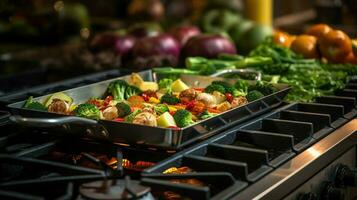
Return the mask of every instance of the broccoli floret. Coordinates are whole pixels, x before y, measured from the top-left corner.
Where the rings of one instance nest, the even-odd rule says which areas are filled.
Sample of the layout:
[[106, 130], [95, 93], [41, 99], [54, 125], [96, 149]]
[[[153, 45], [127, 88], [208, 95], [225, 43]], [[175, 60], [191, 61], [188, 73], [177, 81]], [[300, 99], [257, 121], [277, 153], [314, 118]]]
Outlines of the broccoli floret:
[[208, 93], [213, 93], [215, 91], [222, 92], [220, 93], [225, 94], [225, 88], [221, 85], [215, 84], [211, 84], [205, 88], [205, 92]]
[[254, 90], [253, 90], [249, 92], [246, 97], [248, 101], [249, 102], [259, 99], [263, 97], [264, 97], [264, 93], [263, 95], [260, 91]]
[[228, 83], [223, 81], [213, 81], [212, 84], [219, 85], [223, 86], [225, 90], [225, 93], [229, 93], [233, 95], [234, 97], [241, 96], [245, 96], [246, 94], [242, 91], [236, 89], [235, 87]]
[[234, 86], [242, 95], [243, 93], [242, 97], [243, 96], [247, 95], [249, 86], [248, 82], [247, 82], [243, 80], [238, 80], [235, 84]]
[[125, 92], [128, 85], [125, 81], [121, 80], [117, 80], [110, 83], [107, 89], [107, 93], [112, 95], [115, 101], [121, 101], [125, 99]]
[[224, 87], [229, 87], [232, 85], [228, 83], [223, 81], [214, 81], [210, 84], [214, 84], [221, 85]]
[[133, 111], [131, 114], [127, 115], [124, 119], [125, 122], [132, 123], [132, 122], [136, 115], [137, 115], [142, 112], [139, 108], [138, 110]]
[[158, 104], [154, 106], [154, 110], [157, 115], [161, 115], [166, 112], [169, 112], [169, 109], [167, 105], [163, 104]]
[[192, 115], [189, 111], [181, 109], [181, 110], [176, 111], [176, 112], [173, 116], [173, 117], [175, 121], [177, 126], [179, 127], [183, 127], [188, 126], [193, 123], [194, 123], [192, 119]]
[[172, 79], [164, 78], [165, 79], [161, 79], [158, 84], [159, 88], [159, 89], [163, 89], [166, 93], [170, 93], [170, 95], [172, 91], [171, 86], [173, 82], [173, 80]]
[[96, 120], [100, 119], [100, 111], [96, 106], [92, 104], [85, 103], [83, 104], [78, 105], [74, 111], [74, 113], [76, 116], [83, 117], [91, 119], [96, 119]]
[[198, 118], [202, 120], [207, 119], [213, 117], [217, 114], [213, 113], [211, 113], [207, 110], [205, 110], [205, 111], [201, 113], [198, 117], [200, 117]]
[[23, 107], [28, 109], [42, 111], [47, 111], [47, 108], [42, 104], [38, 102], [34, 102], [33, 99], [33, 98], [31, 95], [26, 101]]
[[174, 96], [167, 93], [161, 97], [160, 102], [162, 103], [166, 103], [172, 105], [179, 103], [180, 103], [180, 99]]
[[126, 88], [124, 98], [127, 99], [132, 96], [137, 95], [138, 95], [142, 92], [138, 87], [130, 85], [129, 84]]
[[120, 102], [116, 104], [117, 112], [118, 113], [118, 117], [123, 117], [130, 114], [131, 112], [131, 107], [126, 103], [124, 102]]
[[257, 81], [255, 85], [254, 85], [249, 88], [250, 92], [252, 90], [257, 90], [261, 92], [262, 94], [267, 95], [274, 93], [277, 90], [271, 83], [263, 81]]

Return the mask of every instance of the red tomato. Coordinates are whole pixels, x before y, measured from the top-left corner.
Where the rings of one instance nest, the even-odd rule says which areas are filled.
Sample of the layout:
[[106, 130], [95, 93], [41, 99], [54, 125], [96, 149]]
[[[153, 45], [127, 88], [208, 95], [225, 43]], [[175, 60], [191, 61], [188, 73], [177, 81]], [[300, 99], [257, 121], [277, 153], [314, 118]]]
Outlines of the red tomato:
[[225, 94], [227, 101], [231, 103], [232, 102], [234, 97], [233, 96], [233, 95], [229, 93], [225, 93]]
[[124, 118], [115, 118], [117, 119], [113, 119], [113, 121], [119, 122], [123, 122], [124, 120]]
[[109, 105], [109, 103], [113, 100], [113, 96], [107, 96], [104, 101], [104, 105], [105, 107]]

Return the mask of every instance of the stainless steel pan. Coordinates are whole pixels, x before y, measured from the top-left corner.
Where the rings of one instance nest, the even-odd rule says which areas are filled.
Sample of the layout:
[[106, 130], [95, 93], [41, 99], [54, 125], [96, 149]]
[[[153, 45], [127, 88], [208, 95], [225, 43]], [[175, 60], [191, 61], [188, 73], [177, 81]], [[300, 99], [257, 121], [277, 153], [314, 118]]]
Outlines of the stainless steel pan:
[[[187, 127], [179, 129], [152, 127], [122, 122], [103, 120], [98, 121], [89, 119], [46, 112], [31, 110], [23, 108], [25, 101], [18, 102], [8, 105], [13, 115], [10, 119], [16, 123], [27, 126], [43, 128], [53, 128], [62, 134], [102, 140], [108, 140], [115, 143], [123, 143], [131, 145], [141, 145], [159, 148], [170, 149], [178, 149], [193, 142], [207, 138], [252, 117], [272, 109], [280, 104], [290, 88], [284, 84], [275, 84], [278, 89], [276, 93], [269, 95], [240, 107], [235, 108], [208, 119], [199, 122]], [[73, 98], [75, 104], [79, 104], [85, 102], [92, 97], [102, 97], [109, 83], [118, 79], [128, 80], [130, 76], [124, 76], [64, 91], [62, 91]], [[224, 80], [232, 83], [236, 80], [225, 79], [217, 77], [182, 75], [181, 79], [190, 86], [194, 86], [205, 87], [214, 80]], [[156, 77], [150, 69], [139, 73], [145, 81], [153, 81]], [[51, 95], [46, 95], [39, 97], [33, 99], [36, 101], [43, 102]]]

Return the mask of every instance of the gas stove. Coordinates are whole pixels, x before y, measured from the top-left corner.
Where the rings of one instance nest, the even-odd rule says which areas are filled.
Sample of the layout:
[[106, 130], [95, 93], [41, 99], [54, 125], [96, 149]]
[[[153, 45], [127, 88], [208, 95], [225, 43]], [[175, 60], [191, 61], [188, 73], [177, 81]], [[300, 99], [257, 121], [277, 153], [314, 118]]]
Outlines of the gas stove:
[[[141, 148], [125, 145], [95, 142], [91, 140], [66, 136], [58, 137], [46, 130], [34, 129], [17, 126], [9, 122], [10, 114], [5, 111], [0, 111], [0, 195], [1, 199], [353, 199], [357, 197], [357, 176], [356, 163], [357, 125], [356, 114], [357, 82], [351, 81], [344, 90], [339, 91], [333, 96], [320, 97], [313, 103], [284, 103], [274, 110], [242, 123], [203, 141], [194, 144], [177, 152]], [[119, 72], [113, 71], [28, 89], [0, 97], [0, 101], [2, 105], [20, 100], [30, 95], [37, 96], [117, 76]]]

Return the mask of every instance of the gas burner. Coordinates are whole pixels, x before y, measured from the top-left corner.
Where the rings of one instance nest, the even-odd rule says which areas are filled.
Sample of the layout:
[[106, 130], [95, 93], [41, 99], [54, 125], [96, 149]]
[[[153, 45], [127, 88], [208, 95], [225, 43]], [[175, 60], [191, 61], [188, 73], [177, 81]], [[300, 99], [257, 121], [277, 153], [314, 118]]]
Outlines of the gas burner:
[[145, 186], [141, 185], [139, 181], [134, 180], [130, 180], [129, 176], [126, 176], [125, 179], [120, 179], [106, 180], [98, 181], [87, 183], [82, 184], [80, 187], [80, 193], [83, 199], [87, 199], [120, 200], [131, 199], [140, 200], [152, 200], [154, 199], [150, 192], [150, 188]]

